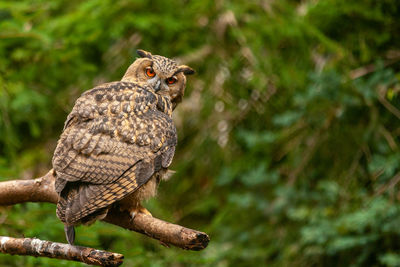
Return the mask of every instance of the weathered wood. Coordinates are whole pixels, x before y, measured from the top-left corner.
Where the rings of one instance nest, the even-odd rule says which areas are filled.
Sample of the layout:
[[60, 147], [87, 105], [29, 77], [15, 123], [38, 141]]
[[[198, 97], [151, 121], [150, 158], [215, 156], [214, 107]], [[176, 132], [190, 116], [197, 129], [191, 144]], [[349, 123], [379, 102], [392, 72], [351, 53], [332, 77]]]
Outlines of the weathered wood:
[[28, 255], [38, 257], [44, 257], [62, 259], [82, 262], [90, 265], [105, 266], [118, 266], [122, 264], [124, 256], [122, 254], [109, 252], [86, 247], [78, 246], [41, 240], [36, 238], [16, 238], [0, 236], [0, 252], [15, 255]]
[[197, 231], [164, 221], [141, 213], [136, 214], [133, 220], [131, 218], [128, 212], [124, 212], [117, 209], [111, 209], [107, 216], [103, 221], [123, 227], [123, 228], [138, 232], [160, 241], [164, 245], [172, 245], [183, 249], [196, 251], [204, 249], [207, 246], [210, 239], [206, 233]]
[[31, 202], [44, 202], [57, 203], [58, 197], [57, 193], [55, 191], [54, 186], [55, 178], [51, 169], [47, 174], [41, 177], [36, 179], [26, 180], [12, 180], [8, 181], [0, 182], [0, 205], [12, 205], [20, 203]]
[[[209, 236], [205, 233], [194, 230], [178, 225], [166, 222], [156, 218], [138, 212], [132, 220], [128, 212], [121, 211], [117, 208], [113, 208], [103, 220], [104, 221], [124, 228], [130, 230], [138, 232], [158, 240], [165, 245], [172, 245], [183, 249], [194, 250], [201, 250], [207, 247], [209, 240]], [[29, 180], [17, 180], [0, 182], [0, 205], [12, 205], [27, 202], [44, 202], [57, 203], [58, 196], [54, 188], [55, 178], [51, 169], [47, 174], [40, 178]]]

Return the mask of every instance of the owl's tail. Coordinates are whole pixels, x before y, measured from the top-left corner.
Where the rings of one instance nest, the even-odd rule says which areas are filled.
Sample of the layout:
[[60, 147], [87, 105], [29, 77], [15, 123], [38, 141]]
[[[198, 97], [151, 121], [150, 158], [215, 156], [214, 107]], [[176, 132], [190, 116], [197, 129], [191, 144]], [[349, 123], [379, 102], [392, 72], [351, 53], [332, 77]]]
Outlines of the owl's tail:
[[72, 226], [64, 225], [64, 229], [66, 237], [67, 240], [70, 245], [73, 245], [74, 243], [75, 237], [75, 233], [74, 226]]

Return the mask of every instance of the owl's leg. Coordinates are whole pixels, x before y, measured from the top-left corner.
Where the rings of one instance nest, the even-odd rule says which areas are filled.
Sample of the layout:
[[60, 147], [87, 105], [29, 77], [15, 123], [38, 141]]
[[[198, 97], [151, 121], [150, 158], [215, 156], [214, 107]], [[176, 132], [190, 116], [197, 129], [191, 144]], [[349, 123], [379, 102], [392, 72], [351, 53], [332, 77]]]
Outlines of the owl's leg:
[[152, 216], [152, 214], [145, 208], [139, 204], [135, 208], [131, 209], [130, 210], [131, 219], [133, 220], [136, 214], [138, 213], [142, 213], [149, 216]]

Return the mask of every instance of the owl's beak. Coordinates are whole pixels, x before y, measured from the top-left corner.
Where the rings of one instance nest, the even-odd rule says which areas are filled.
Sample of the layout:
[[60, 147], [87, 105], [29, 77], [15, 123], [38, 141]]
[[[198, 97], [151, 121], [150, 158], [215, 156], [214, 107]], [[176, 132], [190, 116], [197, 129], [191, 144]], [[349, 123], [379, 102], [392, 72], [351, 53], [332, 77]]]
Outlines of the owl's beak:
[[154, 87], [154, 88], [156, 92], [160, 90], [161, 88], [161, 81], [159, 78], [156, 82], [155, 86]]

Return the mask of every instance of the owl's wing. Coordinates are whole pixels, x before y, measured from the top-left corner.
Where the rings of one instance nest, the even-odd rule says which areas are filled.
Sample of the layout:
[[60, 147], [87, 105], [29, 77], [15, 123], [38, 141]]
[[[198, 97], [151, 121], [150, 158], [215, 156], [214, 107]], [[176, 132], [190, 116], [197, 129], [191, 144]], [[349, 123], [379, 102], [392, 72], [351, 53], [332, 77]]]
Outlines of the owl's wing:
[[63, 221], [69, 224], [74, 224], [82, 219], [91, 220], [84, 218], [123, 198], [127, 195], [133, 192], [143, 184], [144, 184], [147, 179], [151, 177], [153, 168], [152, 164], [139, 161], [123, 173], [114, 183], [104, 184], [78, 183], [72, 183], [66, 187], [66, 193], [62, 192], [60, 200], [57, 207], [57, 216]]
[[79, 98], [67, 120], [53, 157], [53, 166], [57, 176], [55, 187], [60, 196], [60, 201], [57, 213], [61, 220], [72, 223], [97, 210], [107, 206], [129, 194], [147, 182], [151, 176], [162, 168], [168, 167], [172, 160], [177, 140], [176, 131], [171, 119], [168, 115], [156, 109], [158, 96], [136, 84], [131, 83], [115, 82], [92, 89], [84, 94]]

